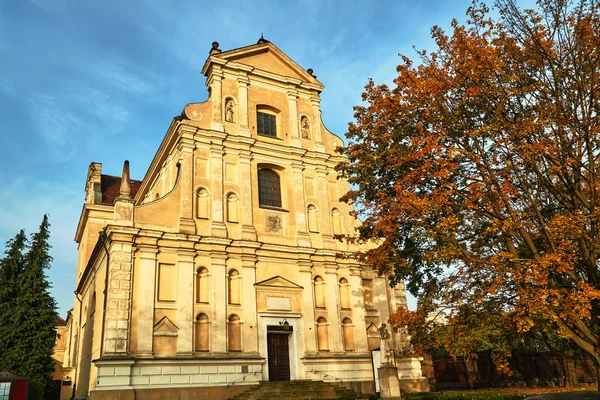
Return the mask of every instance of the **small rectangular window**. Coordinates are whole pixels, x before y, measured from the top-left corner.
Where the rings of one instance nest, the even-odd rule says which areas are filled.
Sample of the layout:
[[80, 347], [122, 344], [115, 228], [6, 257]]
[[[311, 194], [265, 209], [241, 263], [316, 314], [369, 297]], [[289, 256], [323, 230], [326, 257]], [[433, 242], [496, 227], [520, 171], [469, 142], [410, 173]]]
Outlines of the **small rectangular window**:
[[261, 112], [257, 112], [257, 132], [259, 135], [276, 138], [277, 137], [276, 122], [276, 115]]

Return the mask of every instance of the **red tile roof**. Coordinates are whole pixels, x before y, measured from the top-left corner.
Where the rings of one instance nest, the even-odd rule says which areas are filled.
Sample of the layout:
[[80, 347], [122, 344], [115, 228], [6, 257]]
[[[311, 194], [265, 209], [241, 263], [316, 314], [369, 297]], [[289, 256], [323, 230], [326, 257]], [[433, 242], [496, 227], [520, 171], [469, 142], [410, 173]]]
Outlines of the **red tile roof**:
[[[121, 180], [121, 177], [101, 174], [101, 181], [102, 203], [105, 204], [113, 204], [115, 198], [119, 196]], [[134, 198], [142, 182], [143, 181], [130, 179], [130, 186], [131, 192], [130, 194], [131, 198]]]

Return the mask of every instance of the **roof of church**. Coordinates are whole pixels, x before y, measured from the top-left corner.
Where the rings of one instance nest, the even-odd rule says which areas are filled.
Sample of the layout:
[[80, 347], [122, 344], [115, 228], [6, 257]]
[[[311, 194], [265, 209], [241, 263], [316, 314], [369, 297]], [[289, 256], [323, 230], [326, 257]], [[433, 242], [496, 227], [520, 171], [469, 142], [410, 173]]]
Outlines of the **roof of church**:
[[66, 321], [62, 318], [59, 316], [57, 316], [55, 322], [55, 326], [62, 326], [66, 325]]
[[[101, 174], [101, 181], [102, 203], [105, 204], [113, 204], [114, 200], [119, 196], [120, 189], [121, 177], [109, 175]], [[130, 179], [130, 191], [131, 189], [130, 197], [134, 198], [142, 182], [143, 181], [138, 180]]]

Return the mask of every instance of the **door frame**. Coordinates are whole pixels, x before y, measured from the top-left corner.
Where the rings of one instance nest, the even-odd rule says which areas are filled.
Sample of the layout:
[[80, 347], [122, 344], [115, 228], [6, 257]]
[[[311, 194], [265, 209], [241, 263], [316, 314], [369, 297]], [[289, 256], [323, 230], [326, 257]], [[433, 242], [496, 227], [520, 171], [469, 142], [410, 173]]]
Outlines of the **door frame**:
[[[270, 330], [272, 331], [267, 330], [267, 368], [266, 368], [268, 373], [269, 367], [269, 352], [268, 339], [269, 335], [278, 336], [285, 336], [287, 340], [288, 356], [288, 368], [290, 372], [289, 380], [291, 381], [291, 374], [292, 364], [290, 358], [289, 360], [290, 348], [290, 336], [292, 332], [288, 332], [280, 330], [276, 331], [277, 330]], [[267, 328], [268, 330], [268, 327], [273, 325], [268, 325]], [[292, 329], [292, 327], [289, 328]]]
[[290, 380], [295, 380], [299, 379], [299, 374], [298, 370], [299, 366], [299, 360], [297, 346], [297, 333], [299, 328], [298, 324], [300, 315], [296, 314], [286, 314], [278, 316], [260, 316], [261, 321], [260, 324], [261, 330], [259, 333], [260, 343], [260, 347], [259, 351], [261, 356], [266, 360], [263, 369], [263, 380], [269, 381], [268, 364], [268, 349], [267, 334], [268, 326], [279, 326], [279, 322], [285, 318], [293, 329], [288, 334], [289, 361], [290, 363]]

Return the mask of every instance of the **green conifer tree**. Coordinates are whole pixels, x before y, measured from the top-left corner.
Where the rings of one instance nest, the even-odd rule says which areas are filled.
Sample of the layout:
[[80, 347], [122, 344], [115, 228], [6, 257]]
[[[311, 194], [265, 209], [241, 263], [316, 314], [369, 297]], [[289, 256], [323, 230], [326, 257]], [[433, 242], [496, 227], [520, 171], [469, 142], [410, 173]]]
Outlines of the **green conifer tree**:
[[55, 299], [49, 293], [50, 285], [44, 271], [50, 267], [52, 259], [49, 253], [49, 224], [47, 215], [45, 215], [37, 233], [32, 234], [30, 248], [25, 257], [25, 266], [17, 281], [18, 296], [16, 300], [13, 316], [14, 346], [7, 354], [8, 364], [19, 375], [31, 377], [30, 399], [42, 399], [45, 387], [51, 379], [50, 375], [54, 369], [54, 363], [52, 355], [56, 337], [55, 325], [57, 316]]
[[8, 369], [5, 359], [7, 353], [14, 345], [14, 333], [11, 322], [13, 319], [15, 304], [18, 294], [17, 287], [17, 281], [24, 268], [24, 255], [27, 244], [27, 239], [24, 230], [21, 230], [15, 237], [6, 243], [5, 257], [0, 260], [0, 336], [3, 340], [0, 340], [0, 370], [4, 369]]

